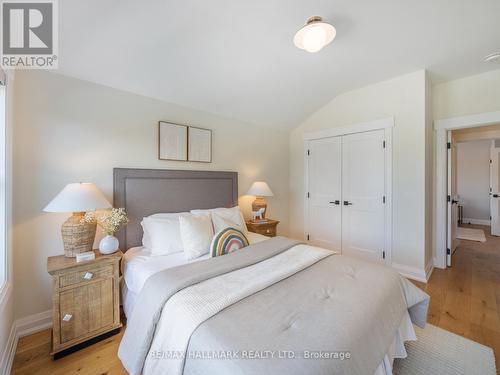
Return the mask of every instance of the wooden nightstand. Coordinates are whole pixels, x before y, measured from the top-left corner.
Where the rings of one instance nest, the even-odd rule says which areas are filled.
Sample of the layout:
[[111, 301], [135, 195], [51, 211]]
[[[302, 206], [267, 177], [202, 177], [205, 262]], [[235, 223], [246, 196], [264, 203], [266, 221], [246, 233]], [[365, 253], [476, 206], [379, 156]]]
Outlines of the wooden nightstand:
[[251, 232], [257, 233], [266, 236], [271, 237], [275, 237], [277, 234], [277, 226], [279, 223], [279, 221], [268, 219], [267, 222], [260, 222], [246, 221], [247, 229]]
[[75, 259], [62, 256], [49, 257], [47, 261], [47, 271], [53, 276], [53, 324], [51, 353], [56, 359], [113, 334], [118, 333], [122, 325], [120, 321], [119, 296], [119, 263], [123, 254], [119, 251], [113, 254], [104, 256], [94, 249], [96, 256], [94, 260], [77, 263]]

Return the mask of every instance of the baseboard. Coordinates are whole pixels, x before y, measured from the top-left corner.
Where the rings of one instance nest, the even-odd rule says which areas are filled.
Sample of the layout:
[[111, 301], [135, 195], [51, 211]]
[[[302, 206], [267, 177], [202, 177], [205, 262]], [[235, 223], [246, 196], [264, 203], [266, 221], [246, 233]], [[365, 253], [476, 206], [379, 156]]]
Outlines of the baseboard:
[[433, 272], [434, 268], [434, 261], [432, 260], [429, 262], [428, 262], [425, 268], [425, 272], [426, 282], [428, 282]]
[[27, 317], [20, 319], [16, 320], [15, 324], [16, 326], [16, 333], [18, 338], [32, 334], [52, 327], [52, 310], [48, 310], [43, 312], [31, 315]]
[[407, 278], [424, 283], [427, 283], [427, 277], [426, 270], [415, 267], [394, 263], [392, 263], [392, 267], [398, 271], [399, 273]]
[[463, 218], [462, 221], [462, 223], [467, 224], [483, 225], [490, 226], [491, 224], [490, 220], [481, 219]]
[[15, 353], [17, 346], [18, 338], [16, 335], [15, 322], [12, 326], [3, 355], [2, 356], [0, 364], [0, 375], [10, 375]]
[[21, 319], [14, 321], [9, 336], [6, 347], [1, 360], [0, 375], [10, 375], [11, 370], [17, 345], [19, 338], [50, 328], [52, 325], [52, 311], [49, 310], [44, 312], [31, 315]]

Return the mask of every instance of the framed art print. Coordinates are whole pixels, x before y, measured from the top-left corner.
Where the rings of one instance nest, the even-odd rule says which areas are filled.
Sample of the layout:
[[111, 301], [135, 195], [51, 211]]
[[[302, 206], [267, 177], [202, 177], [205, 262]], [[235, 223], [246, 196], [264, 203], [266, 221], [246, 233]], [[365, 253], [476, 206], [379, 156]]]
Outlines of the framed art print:
[[208, 129], [204, 129], [190, 126], [188, 130], [188, 161], [199, 162], [203, 162], [210, 163], [212, 160], [212, 131]]
[[166, 160], [187, 161], [188, 145], [188, 126], [159, 121], [159, 135], [158, 154], [160, 160]]

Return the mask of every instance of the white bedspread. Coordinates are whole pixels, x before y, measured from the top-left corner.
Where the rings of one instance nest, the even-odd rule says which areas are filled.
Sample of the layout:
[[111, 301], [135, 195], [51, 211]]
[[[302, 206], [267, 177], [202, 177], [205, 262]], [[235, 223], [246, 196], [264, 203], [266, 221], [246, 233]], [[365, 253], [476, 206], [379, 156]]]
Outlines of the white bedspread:
[[[297, 245], [289, 250], [257, 264], [213, 278], [207, 280], [184, 289], [172, 296], [164, 306], [161, 318], [148, 356], [142, 374], [183, 374], [184, 359], [190, 338], [195, 329], [206, 320], [228, 306], [271, 285], [292, 275], [326, 257], [334, 254], [334, 252], [320, 248], [303, 245]], [[155, 351], [175, 355], [170, 360], [158, 360], [155, 356]]]

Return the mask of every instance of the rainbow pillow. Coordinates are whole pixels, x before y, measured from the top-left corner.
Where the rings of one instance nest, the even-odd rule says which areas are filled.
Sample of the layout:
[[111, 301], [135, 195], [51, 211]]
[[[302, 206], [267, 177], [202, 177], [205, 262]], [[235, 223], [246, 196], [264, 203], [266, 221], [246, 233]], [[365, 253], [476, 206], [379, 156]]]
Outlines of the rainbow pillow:
[[213, 238], [210, 246], [211, 252], [211, 257], [221, 256], [240, 249], [249, 245], [248, 239], [246, 237], [240, 230], [230, 227], [220, 230]]

